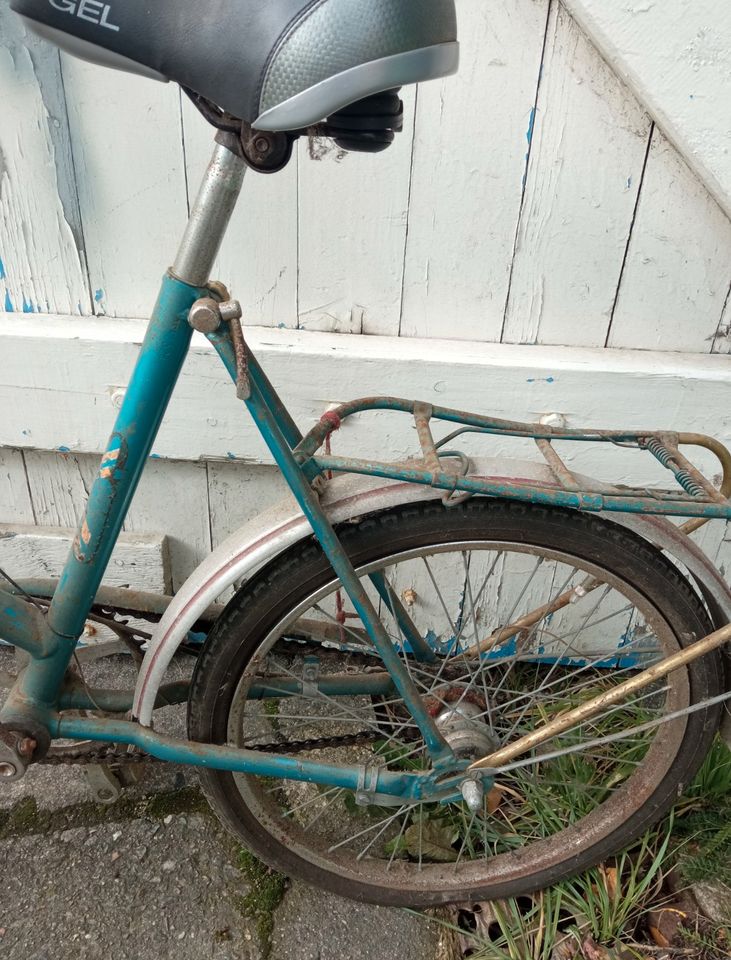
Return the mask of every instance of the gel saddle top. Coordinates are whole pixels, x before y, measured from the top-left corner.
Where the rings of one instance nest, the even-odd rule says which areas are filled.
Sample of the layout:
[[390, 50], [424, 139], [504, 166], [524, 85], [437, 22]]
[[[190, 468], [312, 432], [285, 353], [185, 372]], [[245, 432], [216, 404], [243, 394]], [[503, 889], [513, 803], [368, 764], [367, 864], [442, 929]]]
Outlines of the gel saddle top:
[[405, 85], [446, 76], [457, 71], [458, 54], [455, 0], [158, 0], [11, 0], [11, 7], [23, 17], [31, 30], [69, 53], [93, 62], [161, 80], [177, 82], [236, 117], [263, 131], [289, 131], [307, 127], [366, 97]]

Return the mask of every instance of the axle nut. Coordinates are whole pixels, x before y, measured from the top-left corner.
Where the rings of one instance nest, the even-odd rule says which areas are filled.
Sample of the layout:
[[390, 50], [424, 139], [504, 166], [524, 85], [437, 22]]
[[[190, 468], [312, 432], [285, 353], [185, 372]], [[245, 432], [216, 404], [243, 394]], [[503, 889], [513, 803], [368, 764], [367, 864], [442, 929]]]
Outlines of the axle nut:
[[17, 769], [11, 762], [0, 762], [0, 778], [5, 779], [13, 779], [17, 774]]
[[471, 812], [475, 813], [479, 811], [483, 805], [484, 793], [484, 788], [481, 781], [471, 780], [466, 780], [462, 785], [461, 791], [463, 799]]

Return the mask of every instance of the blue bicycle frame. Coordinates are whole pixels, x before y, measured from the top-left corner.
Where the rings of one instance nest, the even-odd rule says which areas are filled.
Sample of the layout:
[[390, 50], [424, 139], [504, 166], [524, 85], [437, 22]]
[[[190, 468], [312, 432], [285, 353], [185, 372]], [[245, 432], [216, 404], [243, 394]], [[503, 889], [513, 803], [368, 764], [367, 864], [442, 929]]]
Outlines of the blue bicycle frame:
[[[398, 691], [419, 728], [432, 760], [431, 773], [394, 772], [381, 768], [337, 766], [231, 747], [174, 740], [131, 721], [70, 717], [63, 710], [96, 705], [68, 685], [67, 672], [193, 337], [189, 316], [195, 301], [212, 296], [208, 277], [243, 183], [244, 160], [219, 142], [197, 200], [174, 266], [166, 275], [140, 354], [65, 567], [47, 612], [15, 594], [0, 590], [0, 636], [31, 655], [0, 712], [3, 729], [35, 730], [53, 738], [88, 739], [134, 745], [161, 759], [225, 770], [316, 782], [394, 799], [447, 798], [452, 795], [467, 762], [457, 760], [429, 713], [319, 502], [313, 482], [327, 471], [359, 472], [443, 488], [447, 499], [456, 493], [482, 493], [587, 510], [619, 510], [706, 518], [731, 516], [727, 495], [697, 489], [700, 481], [687, 462], [668, 457], [668, 450], [677, 451], [671, 436], [531, 429], [530, 434], [540, 444], [557, 438], [634, 444], [648, 450], [670, 468], [687, 495], [648, 497], [645, 491], [623, 491], [622, 497], [559, 487], [546, 489], [478, 480], [443, 469], [440, 458], [449, 455], [432, 439], [428, 421], [433, 418], [460, 424], [460, 430], [526, 435], [519, 425], [389, 398], [361, 401], [344, 407], [303, 438], [254, 357], [247, 353], [250, 393], [245, 403], [361, 620], [389, 675], [388, 681], [366, 677], [362, 682], [378, 692]], [[426, 468], [317, 456], [317, 451], [340, 417], [374, 407], [402, 410], [415, 416]], [[405, 610], [375, 574], [371, 582], [397, 619], [414, 655], [426, 661], [435, 653], [413, 627]], [[240, 357], [229, 324], [223, 321], [208, 336], [235, 382], [240, 374]], [[118, 695], [100, 706], [122, 711], [130, 706]], [[729, 464], [713, 441], [703, 439], [720, 457], [731, 481]], [[172, 699], [184, 700], [187, 692], [181, 687]], [[22, 774], [23, 758], [18, 754], [18, 774]], [[357, 678], [348, 693], [360, 691]]]

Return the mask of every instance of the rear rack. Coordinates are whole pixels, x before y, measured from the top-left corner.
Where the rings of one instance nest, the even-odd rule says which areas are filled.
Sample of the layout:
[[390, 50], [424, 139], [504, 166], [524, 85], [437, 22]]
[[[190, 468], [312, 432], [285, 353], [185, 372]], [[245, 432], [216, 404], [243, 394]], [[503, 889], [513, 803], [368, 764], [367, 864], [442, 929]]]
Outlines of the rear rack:
[[[327, 412], [293, 450], [300, 465], [315, 465], [317, 473], [354, 473], [429, 485], [445, 491], [444, 502], [450, 506], [476, 494], [567, 507], [590, 512], [611, 511], [692, 518], [679, 529], [689, 534], [711, 519], [731, 519], [731, 453], [722, 443], [702, 434], [661, 431], [632, 431], [561, 429], [548, 425], [499, 419], [392, 397], [371, 397], [349, 402]], [[344, 420], [356, 414], [376, 410], [402, 412], [413, 416], [421, 450], [421, 458], [394, 463], [317, 454]], [[555, 441], [603, 442], [648, 453], [672, 474], [676, 485], [671, 489], [655, 489], [605, 484], [587, 485], [572, 472], [555, 449]], [[446, 449], [457, 437], [469, 433], [533, 439], [556, 482], [548, 485], [512, 479], [469, 476], [469, 458], [459, 451]], [[722, 483], [717, 489], [680, 450], [681, 446], [703, 448], [714, 454], [722, 467]], [[437, 442], [433, 437], [433, 421], [458, 424], [458, 428]]]

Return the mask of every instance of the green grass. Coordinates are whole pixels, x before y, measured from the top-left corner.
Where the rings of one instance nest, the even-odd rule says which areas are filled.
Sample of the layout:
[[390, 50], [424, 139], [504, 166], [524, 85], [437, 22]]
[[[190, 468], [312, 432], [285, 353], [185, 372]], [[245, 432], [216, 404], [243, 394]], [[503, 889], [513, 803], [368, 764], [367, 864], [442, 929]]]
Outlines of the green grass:
[[[615, 859], [529, 898], [511, 899], [490, 904], [489, 937], [473, 936], [471, 960], [555, 960], [556, 956], [584, 958], [580, 945], [588, 938], [605, 949], [607, 960], [654, 957], [657, 948], [647, 933], [647, 913], [673, 899], [663, 884], [670, 872], [674, 870], [676, 889], [700, 880], [720, 880], [731, 886], [731, 752], [717, 739], [693, 784], [685, 791], [674, 812]], [[700, 918], [688, 918], [681, 955], [696, 960], [726, 960], [731, 954], [731, 930]], [[591, 774], [578, 763], [561, 772], [574, 778], [574, 783]], [[562, 945], [563, 953], [556, 954], [557, 945]], [[554, 827], [546, 822], [549, 834]], [[643, 949], [649, 945], [653, 953]]]

